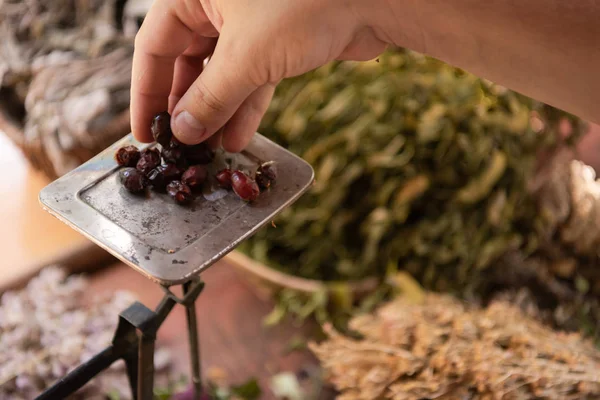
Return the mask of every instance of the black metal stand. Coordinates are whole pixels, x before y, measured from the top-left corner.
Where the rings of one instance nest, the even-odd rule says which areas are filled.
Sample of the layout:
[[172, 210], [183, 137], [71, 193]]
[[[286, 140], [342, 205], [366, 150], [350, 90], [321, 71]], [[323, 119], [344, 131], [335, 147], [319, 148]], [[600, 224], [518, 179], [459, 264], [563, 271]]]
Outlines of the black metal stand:
[[152, 400], [154, 384], [154, 354], [156, 333], [168, 315], [176, 304], [182, 304], [186, 309], [192, 373], [192, 380], [194, 387], [195, 399], [200, 400], [202, 391], [199, 343], [195, 307], [195, 301], [204, 288], [204, 282], [197, 277], [183, 284], [183, 298], [179, 298], [166, 287], [163, 287], [165, 295], [154, 312], [137, 301], [120, 313], [118, 325], [111, 345], [74, 370], [38, 396], [35, 400], [56, 400], [63, 399], [77, 391], [93, 378], [116, 361], [120, 359], [124, 360], [132, 394], [134, 400]]

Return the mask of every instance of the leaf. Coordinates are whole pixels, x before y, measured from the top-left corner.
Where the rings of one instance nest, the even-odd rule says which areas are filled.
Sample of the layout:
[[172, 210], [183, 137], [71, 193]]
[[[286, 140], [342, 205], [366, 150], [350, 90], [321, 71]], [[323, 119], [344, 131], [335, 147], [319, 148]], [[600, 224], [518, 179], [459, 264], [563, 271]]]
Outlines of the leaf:
[[422, 115], [417, 130], [417, 138], [420, 143], [425, 143], [433, 141], [439, 138], [439, 134], [443, 127], [443, 119], [448, 108], [443, 104], [438, 103], [432, 105], [430, 109], [426, 110]]
[[110, 400], [121, 400], [120, 394], [118, 390], [116, 389], [112, 389], [106, 394], [109, 399]]
[[261, 394], [261, 390], [257, 380], [255, 379], [251, 379], [246, 382], [240, 385], [231, 387], [231, 393], [236, 396], [242, 399], [247, 400], [254, 400], [259, 398]]
[[423, 302], [425, 298], [425, 292], [416, 280], [408, 273], [404, 271], [399, 271], [388, 277], [388, 282], [395, 288], [399, 294], [405, 298], [411, 303], [417, 304]]
[[286, 313], [286, 307], [280, 303], [276, 304], [272, 311], [264, 318], [263, 323], [266, 326], [272, 326], [276, 325], [285, 317]]
[[485, 198], [491, 191], [494, 186], [505, 172], [507, 165], [507, 159], [506, 154], [498, 150], [492, 154], [490, 162], [488, 166], [480, 175], [473, 179], [463, 188], [459, 190], [456, 197], [459, 202], [466, 204], [473, 204]]
[[296, 351], [300, 351], [306, 349], [307, 345], [307, 343], [306, 339], [300, 336], [295, 336], [286, 344], [286, 348], [284, 352], [286, 354], [288, 354]]
[[590, 282], [583, 277], [584, 276], [578, 275], [575, 277], [575, 285], [577, 289], [578, 293], [585, 294], [589, 291], [590, 287]]
[[350, 285], [346, 282], [337, 282], [328, 284], [329, 296], [329, 301], [331, 305], [342, 311], [347, 311], [351, 310], [353, 303], [353, 294], [351, 290]]
[[407, 181], [401, 188], [396, 195], [395, 200], [395, 206], [403, 205], [408, 204], [412, 202], [421, 196], [427, 191], [430, 186], [430, 181], [428, 177], [424, 175], [419, 175]]
[[512, 234], [506, 237], [502, 236], [491, 239], [484, 244], [479, 254], [478, 260], [476, 261], [475, 266], [478, 269], [482, 269], [488, 267], [491, 263], [493, 261], [510, 250], [515, 250], [522, 244], [522, 237], [517, 234]]
[[154, 400], [168, 400], [172, 398], [173, 394], [174, 394], [172, 390], [167, 388], [155, 388], [154, 391]]

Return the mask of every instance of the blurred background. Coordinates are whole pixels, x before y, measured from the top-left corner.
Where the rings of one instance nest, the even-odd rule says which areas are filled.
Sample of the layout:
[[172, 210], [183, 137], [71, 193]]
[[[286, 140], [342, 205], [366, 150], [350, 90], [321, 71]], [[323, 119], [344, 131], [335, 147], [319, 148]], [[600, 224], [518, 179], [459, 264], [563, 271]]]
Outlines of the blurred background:
[[[390, 49], [375, 61], [334, 63], [281, 84], [259, 131], [309, 161], [316, 171], [316, 186], [293, 207], [206, 274], [207, 291], [198, 304], [204, 360], [212, 381], [240, 384], [256, 377], [265, 399], [288, 393], [288, 398], [330, 398], [334, 392], [324, 388], [321, 368], [334, 358], [326, 351], [308, 352], [306, 342], [324, 337], [322, 327], [331, 325], [345, 333], [349, 320], [359, 313], [372, 313], [383, 303], [402, 296], [419, 299], [430, 291], [450, 294], [481, 308], [501, 299], [550, 329], [573, 331], [590, 340], [597, 339], [600, 325], [598, 253], [600, 242], [600, 184], [594, 179], [600, 165], [600, 127], [444, 64], [404, 49]], [[41, 283], [32, 279], [47, 279], [48, 299], [70, 291], [84, 299], [83, 308], [111, 307], [110, 313], [90, 312], [86, 318], [101, 320], [107, 342], [123, 301], [91, 300], [98, 294], [126, 290], [152, 308], [161, 299], [160, 289], [42, 210], [37, 199], [41, 189], [130, 132], [128, 108], [133, 40], [151, 0], [5, 0], [0, 3], [0, 224], [3, 257], [0, 267], [0, 293], [4, 293], [0, 322], [0, 361], [39, 354], [40, 306], [30, 298]], [[80, 355], [48, 370], [14, 370], [14, 363], [0, 371], [0, 399], [29, 398], [97, 349], [83, 346]], [[187, 371], [182, 309], [171, 315], [158, 340], [167, 351], [162, 370], [174, 376]], [[44, 314], [58, 324], [60, 314], [77, 311], [83, 304], [78, 303]], [[86, 281], [75, 289], [65, 287], [65, 275], [84, 274]], [[126, 398], [126, 390], [105, 381], [93, 393], [116, 391]], [[16, 331], [28, 309], [33, 313], [19, 339]], [[57, 343], [66, 340], [71, 331], [49, 333]], [[326, 372], [342, 380], [344, 372], [334, 368]], [[38, 276], [50, 266], [60, 266], [61, 270]], [[29, 349], [32, 337], [38, 337], [37, 351]], [[60, 359], [62, 350], [43, 357]]]

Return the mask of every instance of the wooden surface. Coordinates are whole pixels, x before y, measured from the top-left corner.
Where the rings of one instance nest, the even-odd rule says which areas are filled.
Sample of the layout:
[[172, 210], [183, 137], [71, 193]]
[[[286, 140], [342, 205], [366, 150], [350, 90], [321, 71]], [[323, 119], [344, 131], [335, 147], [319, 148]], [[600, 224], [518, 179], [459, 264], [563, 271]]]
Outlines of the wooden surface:
[[[202, 356], [202, 365], [204, 369], [215, 367], [225, 370], [233, 383], [241, 383], [250, 378], [258, 378], [264, 393], [263, 399], [274, 398], [268, 387], [268, 380], [273, 374], [284, 371], [298, 372], [316, 368], [316, 361], [308, 351], [298, 351], [285, 354], [291, 339], [310, 336], [311, 326], [298, 327], [289, 322], [272, 328], [265, 327], [262, 322], [264, 317], [272, 308], [271, 302], [258, 296], [235, 271], [231, 266], [222, 261], [214, 265], [202, 275], [207, 285], [196, 304]], [[132, 269], [120, 263], [91, 274], [91, 295], [121, 289], [132, 291], [142, 303], [151, 308], [158, 304], [163, 294], [159, 287]], [[189, 364], [185, 313], [183, 307], [177, 305], [158, 332], [158, 341], [173, 351], [176, 371], [189, 374]]]
[[[44, 211], [38, 204], [38, 192], [50, 182], [41, 174], [31, 168], [18, 148], [0, 131], [0, 249], [2, 249], [2, 261], [0, 265], [0, 293], [3, 288], [9, 287], [38, 272], [41, 267], [73, 255], [81, 249], [89, 246], [89, 241]], [[99, 253], [87, 254], [93, 257]]]

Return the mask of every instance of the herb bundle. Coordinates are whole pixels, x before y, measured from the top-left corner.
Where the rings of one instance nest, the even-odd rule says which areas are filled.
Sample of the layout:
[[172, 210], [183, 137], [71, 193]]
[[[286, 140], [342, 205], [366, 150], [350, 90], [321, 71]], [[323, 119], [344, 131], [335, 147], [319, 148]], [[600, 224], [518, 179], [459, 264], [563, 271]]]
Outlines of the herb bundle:
[[441, 62], [407, 50], [395, 49], [370, 62], [334, 62], [303, 76], [284, 81], [279, 87], [260, 128], [260, 132], [307, 160], [316, 170], [316, 182], [312, 190], [275, 221], [276, 227], [267, 227], [243, 244], [241, 250], [270, 266], [297, 276], [328, 281], [349, 281], [371, 276], [384, 276], [391, 266], [407, 270], [426, 287], [440, 290], [463, 289], [476, 283], [477, 271], [487, 268], [502, 254], [517, 249], [530, 253], [536, 249], [542, 222], [527, 186], [535, 172], [537, 155], [563, 144], [565, 131], [573, 139], [583, 132], [584, 124], [572, 116]]

